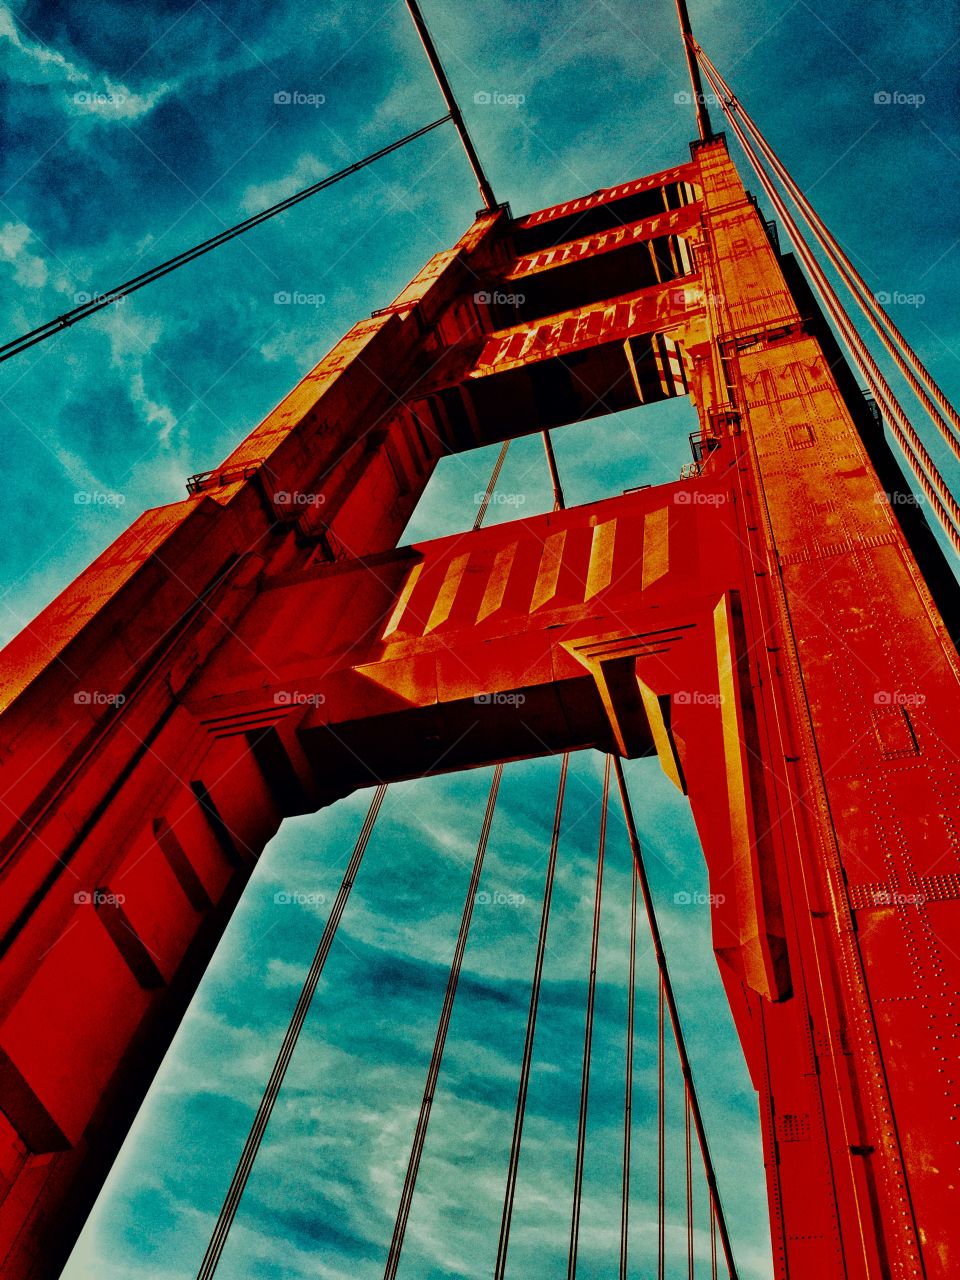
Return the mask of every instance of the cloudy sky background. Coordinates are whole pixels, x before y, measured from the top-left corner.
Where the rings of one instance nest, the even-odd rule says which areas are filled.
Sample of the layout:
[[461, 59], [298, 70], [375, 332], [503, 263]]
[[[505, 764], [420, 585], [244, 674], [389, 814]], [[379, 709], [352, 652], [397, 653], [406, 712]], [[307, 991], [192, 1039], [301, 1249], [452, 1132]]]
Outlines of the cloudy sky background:
[[[328, 5], [182, 2], [66, 4], [0, 4], [0, 83], [6, 143], [0, 156], [0, 330], [8, 339], [353, 160], [441, 113], [442, 106], [401, 0]], [[187, 475], [215, 465], [358, 317], [389, 301], [432, 253], [457, 239], [479, 203], [454, 132], [446, 128], [0, 369], [7, 491], [0, 638], [14, 633], [144, 508], [180, 498]], [[219, 1273], [227, 1278], [376, 1277], [382, 1270], [490, 776], [488, 770], [391, 789]], [[955, 399], [960, 386], [957, 225], [956, 4], [798, 0], [690, 1], [699, 37], [876, 290], [905, 296], [894, 317]], [[70, 1280], [170, 1280], [194, 1274], [327, 909], [274, 903], [276, 892], [334, 895], [369, 797], [357, 796], [316, 817], [291, 822], [267, 850], [66, 1273]], [[520, 213], [683, 161], [693, 129], [692, 110], [673, 101], [686, 87], [672, 0], [423, 0], [496, 192]], [[513, 905], [478, 905], [400, 1275], [432, 1279], [488, 1276], [492, 1270], [558, 761], [512, 765], [506, 775], [481, 890], [515, 896]], [[582, 755], [571, 770], [511, 1254], [512, 1276], [564, 1276], [602, 760]], [[707, 889], [688, 809], [650, 761], [628, 769], [742, 1272], [750, 1280], [770, 1275], [755, 1104], [711, 955], [706, 908], [674, 904], [674, 894]], [[608, 849], [580, 1275], [610, 1276], [616, 1257], [630, 863], [621, 824], [613, 820]], [[684, 402], [557, 432], [556, 449], [570, 504], [677, 477], [693, 422]], [[649, 946], [641, 937], [633, 1256], [650, 1268], [656, 992]], [[468, 528], [493, 457], [483, 450], [442, 466], [409, 530], [411, 539]], [[539, 443], [514, 445], [499, 488], [522, 497], [524, 515], [551, 505]], [[672, 1187], [680, 1170], [680, 1082], [672, 1077]], [[476, 92], [525, 96], [519, 107], [474, 104]], [[323, 294], [317, 306], [275, 305], [275, 293]], [[282, 91], [324, 96], [319, 106], [276, 104]], [[917, 106], [875, 103], [878, 90], [926, 98]]]

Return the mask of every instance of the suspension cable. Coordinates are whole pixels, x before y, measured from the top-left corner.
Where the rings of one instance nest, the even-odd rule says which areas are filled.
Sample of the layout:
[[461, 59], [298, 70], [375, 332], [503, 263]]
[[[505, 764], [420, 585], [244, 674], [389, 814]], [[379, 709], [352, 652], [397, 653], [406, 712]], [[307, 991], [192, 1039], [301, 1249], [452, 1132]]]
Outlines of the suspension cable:
[[605, 761], [601, 807], [590, 958], [577, 1137], [571, 1229], [568, 1257], [568, 1280], [575, 1280], [579, 1239], [589, 1090], [595, 1005], [606, 835], [609, 800], [610, 774], [610, 755]]
[[665, 1057], [664, 996], [662, 974], [658, 978], [658, 1042], [657, 1147], [657, 1193], [658, 1227], [657, 1279], [661, 1280], [665, 1279]]
[[714, 137], [699, 69], [694, 52], [695, 44], [686, 0], [676, 0], [677, 11], [696, 111], [700, 140], [707, 140]]
[[474, 530], [479, 529], [483, 523], [509, 449], [510, 441], [507, 440], [503, 442], [489, 478], [483, 498], [473, 525]]
[[684, 1103], [685, 1168], [686, 1216], [688, 1280], [694, 1280], [694, 1217], [693, 1176], [691, 1130], [691, 1121], [689, 1101], [685, 1094]]
[[155, 266], [112, 289], [93, 295], [91, 300], [0, 346], [0, 362], [7, 360], [140, 289], [325, 189], [361, 170], [448, 122], [452, 117], [448, 114], [433, 121], [369, 155], [301, 190], [235, 225]]
[[627, 1024], [625, 1066], [623, 1161], [621, 1205], [620, 1271], [618, 1280], [628, 1280], [629, 1220], [633, 1094], [633, 1080], [637, 919], [637, 878], [631, 861], [631, 893]]
[[551, 437], [549, 430], [544, 429], [541, 433], [554, 496], [554, 511], [565, 509], [565, 501], [558, 470]]
[[198, 1273], [197, 1280], [209, 1280], [214, 1275], [282, 1084], [304, 1023], [387, 790], [386, 784], [381, 784], [376, 789], [318, 946], [305, 979], [292, 1016], [250, 1129]]
[[[907, 417], [875, 361], [847, 315], [839, 298], [809, 247], [798, 226], [762, 165], [753, 147], [732, 111], [725, 106], [726, 116], [766, 193], [777, 211], [829, 314], [837, 326], [851, 354], [879, 405], [908, 465], [915, 476], [955, 550], [960, 552], [960, 532], [955, 521], [960, 522], [960, 508], [950, 492], [942, 476]], [[718, 98], [723, 102], [723, 94], [706, 65], [705, 71]]]
[[699, 1145], [711, 1203], [716, 1219], [730, 1280], [739, 1280], [727, 1226], [687, 1049], [664, 950], [655, 908], [644, 862], [635, 820], [620, 759], [614, 755], [613, 763], [628, 836], [655, 955], [661, 986], [661, 997], [669, 1014], [694, 1127]]
[[711, 1269], [711, 1280], [718, 1280], [717, 1236], [716, 1231], [716, 1219], [711, 1205], [710, 1210], [710, 1247]]
[[[718, 83], [731, 109], [738, 113], [748, 133], [783, 183], [803, 217], [898, 367], [956, 457], [960, 460], [960, 416], [890, 316], [869, 287], [839, 243], [767, 141], [757, 125], [703, 49], [694, 40], [694, 48]], [[949, 425], [938, 411], [938, 405], [949, 420]]]
[[[209, 1280], [214, 1275], [286, 1072], [367, 845], [388, 788], [382, 783], [376, 790], [315, 955], [305, 980], [293, 1014], [208, 1245], [197, 1280]], [[502, 445], [487, 485], [484, 501], [474, 521], [474, 530], [481, 526], [510, 445], [508, 439]], [[481, 836], [481, 847], [485, 851], [503, 767], [499, 763], [495, 770]], [[408, 1203], [397, 1250], [398, 1259], [409, 1208]], [[455, 981], [452, 994], [448, 983], [451, 1010], [456, 987]], [[482, 852], [478, 846], [478, 858], [482, 866]], [[416, 1181], [416, 1168], [413, 1173], [412, 1184]], [[419, 1168], [419, 1152], [415, 1158]]]
[[496, 198], [484, 171], [461, 112], [460, 108], [440, 59], [435, 45], [417, 0], [406, 0], [407, 7], [417, 31], [449, 112], [449, 116], [457, 131], [478, 185], [485, 209], [490, 212], [497, 208]]
[[500, 1231], [494, 1275], [494, 1280], [504, 1280], [515, 1196], [520, 1151], [531, 1068], [532, 1055], [541, 985], [565, 791], [570, 754], [564, 753], [562, 758], [545, 884], [541, 917], [523, 1053]]
[[394, 1280], [398, 1268], [424, 1146], [448, 1031], [450, 1024], [476, 899], [504, 766], [499, 762], [495, 767], [489, 792], [474, 863], [461, 918], [460, 926], [423, 1093], [421, 1105], [384, 1274], [385, 1280]]
[[[495, 767], [481, 829], [474, 866], [461, 919], [460, 929], [447, 985], [413, 1142], [385, 1269], [385, 1280], [396, 1276], [401, 1254], [431, 1113], [434, 1096], [457, 989], [478, 886], [488, 843], [504, 766], [499, 762]], [[509, 450], [510, 439], [502, 444], [488, 480], [483, 499], [473, 523], [474, 532], [482, 526], [494, 491]]]

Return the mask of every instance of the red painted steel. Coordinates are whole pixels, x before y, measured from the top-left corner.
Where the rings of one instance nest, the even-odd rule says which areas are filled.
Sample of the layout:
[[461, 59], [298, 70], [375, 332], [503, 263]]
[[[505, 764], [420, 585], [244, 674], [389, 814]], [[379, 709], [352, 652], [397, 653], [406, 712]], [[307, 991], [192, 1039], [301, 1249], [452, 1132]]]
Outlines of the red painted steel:
[[[874, 422], [797, 273], [777, 256], [719, 138], [693, 146], [689, 164], [512, 222], [506, 209], [485, 213], [453, 249], [437, 255], [393, 304], [358, 324], [216, 470], [194, 478], [188, 499], [145, 514], [0, 655], [5, 690], [0, 737], [0, 1268], [12, 1280], [56, 1274], [259, 853], [286, 815], [307, 812], [373, 782], [591, 746], [629, 756], [654, 753], [691, 801], [711, 879], [715, 950], [761, 1108], [777, 1277], [949, 1277], [960, 1267], [956, 1195], [959, 706], [957, 654], [940, 612], [954, 618], [955, 588]], [[398, 550], [395, 544], [441, 455], [689, 392], [701, 419], [700, 463], [685, 481]]]

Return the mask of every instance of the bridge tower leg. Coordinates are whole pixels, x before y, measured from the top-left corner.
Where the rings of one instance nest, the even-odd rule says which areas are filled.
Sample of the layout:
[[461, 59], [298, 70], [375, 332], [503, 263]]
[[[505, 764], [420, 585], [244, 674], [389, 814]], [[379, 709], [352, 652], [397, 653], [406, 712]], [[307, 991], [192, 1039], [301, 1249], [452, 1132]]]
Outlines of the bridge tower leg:
[[[455, 247], [434, 257], [393, 304], [356, 325], [218, 468], [192, 478], [186, 500], [147, 512], [0, 654], [5, 692], [0, 726], [0, 1271], [11, 1280], [56, 1276], [261, 850], [282, 822], [373, 782], [588, 746], [632, 756], [652, 753], [689, 797], [712, 881], [715, 949], [761, 1109], [777, 1277], [948, 1277], [960, 1267], [960, 1227], [950, 1204], [957, 1162], [960, 727], [954, 583], [871, 414], [792, 262], [780, 257], [719, 136], [693, 145], [689, 163], [515, 220], [506, 208], [485, 211]], [[694, 465], [686, 479], [591, 505], [406, 548], [396, 544], [439, 459], [449, 453], [623, 409], [689, 393], [700, 418]], [[524, 693], [523, 711], [491, 694]]]

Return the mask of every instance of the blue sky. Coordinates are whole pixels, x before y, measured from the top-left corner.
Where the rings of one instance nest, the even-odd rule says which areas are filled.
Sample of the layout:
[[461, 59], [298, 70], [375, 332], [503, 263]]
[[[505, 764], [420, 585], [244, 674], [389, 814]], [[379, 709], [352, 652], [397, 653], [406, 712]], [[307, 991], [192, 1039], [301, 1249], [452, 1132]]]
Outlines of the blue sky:
[[[0, 163], [0, 321], [8, 338], [70, 308], [77, 294], [98, 292], [439, 115], [442, 106], [402, 3], [159, 3], [43, 4], [0, 4], [0, 89], [6, 136]], [[477, 209], [478, 196], [453, 132], [445, 129], [0, 369], [8, 512], [1, 549], [3, 639], [14, 633], [144, 508], [180, 498], [187, 475], [215, 465], [357, 318], [390, 300], [430, 254], [456, 240]], [[381, 1275], [489, 779], [484, 771], [392, 788], [219, 1273], [275, 1279]], [[893, 315], [955, 400], [960, 386], [957, 204], [956, 3], [833, 0], [690, 1], [698, 36], [876, 290], [901, 296]], [[367, 803], [358, 795], [317, 816], [289, 823], [266, 852], [69, 1267], [68, 1278], [173, 1280], [193, 1273]], [[686, 88], [672, 0], [423, 0], [495, 190], [518, 214], [683, 161], [694, 121], [673, 96]], [[482, 887], [523, 901], [478, 907], [400, 1275], [434, 1280], [491, 1274], [557, 769], [555, 759], [508, 769]], [[513, 1275], [565, 1275], [601, 759], [581, 755], [572, 767], [511, 1257]], [[628, 769], [744, 1277], [767, 1277], [765, 1205], [753, 1099], [710, 950], [707, 908], [674, 904], [674, 893], [707, 889], [687, 806], [649, 761]], [[609, 1276], [616, 1247], [629, 876], [624, 832], [614, 820], [609, 842], [580, 1275]], [[556, 449], [570, 504], [677, 477], [693, 417], [684, 402], [557, 432]], [[653, 963], [644, 939], [640, 971], [634, 1255], [650, 1264]], [[408, 533], [421, 538], [468, 527], [493, 458], [483, 450], [441, 466]], [[531, 513], [551, 505], [539, 443], [515, 444], [500, 484]], [[324, 895], [326, 905], [276, 905], [277, 891]], [[275, 293], [322, 294], [318, 305], [275, 305]], [[524, 96], [521, 106], [475, 104], [479, 92]], [[275, 103], [282, 91], [324, 98], [318, 106]], [[926, 99], [918, 105], [874, 102], [878, 90]], [[678, 1160], [679, 1108], [670, 1120]]]

